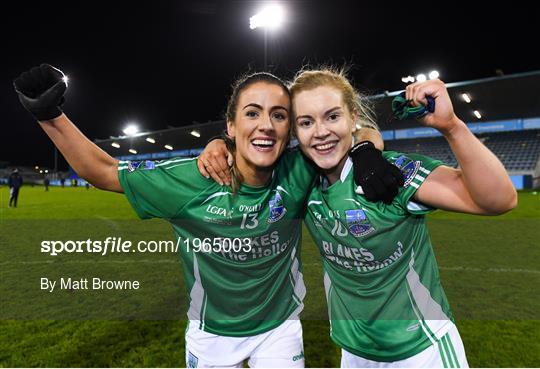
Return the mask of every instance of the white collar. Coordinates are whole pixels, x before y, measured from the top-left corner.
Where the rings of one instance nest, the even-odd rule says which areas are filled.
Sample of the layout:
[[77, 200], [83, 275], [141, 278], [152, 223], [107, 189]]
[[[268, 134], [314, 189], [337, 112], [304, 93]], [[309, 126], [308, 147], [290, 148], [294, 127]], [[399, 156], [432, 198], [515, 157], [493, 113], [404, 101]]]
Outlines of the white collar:
[[347, 177], [349, 173], [352, 169], [353, 165], [352, 159], [349, 157], [347, 157], [347, 159], [342, 170], [340, 177], [341, 182], [344, 182]]
[[[353, 163], [351, 158], [347, 156], [347, 159], [342, 169], [340, 176], [340, 181], [343, 183], [346, 179], [353, 167]], [[327, 180], [326, 176], [322, 175], [321, 176], [321, 180], [322, 188], [326, 190], [329, 186], [328, 180]]]

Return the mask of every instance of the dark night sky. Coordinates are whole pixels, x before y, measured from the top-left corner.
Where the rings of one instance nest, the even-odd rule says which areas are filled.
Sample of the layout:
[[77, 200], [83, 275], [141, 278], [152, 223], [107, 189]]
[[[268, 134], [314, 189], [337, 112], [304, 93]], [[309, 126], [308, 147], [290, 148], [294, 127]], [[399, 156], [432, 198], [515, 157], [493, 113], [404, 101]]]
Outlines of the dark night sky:
[[[71, 78], [64, 110], [89, 138], [107, 138], [121, 133], [122, 125], [131, 120], [137, 121], [143, 130], [154, 130], [212, 120], [221, 119], [232, 80], [249, 69], [261, 71], [263, 63], [263, 30], [249, 30], [248, 19], [265, 3], [254, 1], [156, 1], [143, 3], [111, 0], [78, 2], [28, 1], [2, 8], [2, 70], [0, 88], [3, 116], [0, 137], [0, 160], [19, 165], [53, 165], [53, 146], [19, 104], [10, 82], [20, 73], [44, 61], [61, 68]], [[491, 6], [485, 9], [471, 9], [472, 3], [444, 2], [444, 9], [427, 8], [440, 2], [395, 3], [356, 1], [283, 1], [289, 18], [283, 28], [269, 38], [269, 54], [275, 62], [274, 73], [289, 79], [304, 63], [354, 64], [351, 74], [357, 87], [371, 93], [403, 88], [401, 76], [438, 69], [444, 82], [452, 82], [494, 76], [497, 68], [509, 74], [540, 69], [538, 53], [538, 13], [530, 2], [512, 2], [512, 9]]]

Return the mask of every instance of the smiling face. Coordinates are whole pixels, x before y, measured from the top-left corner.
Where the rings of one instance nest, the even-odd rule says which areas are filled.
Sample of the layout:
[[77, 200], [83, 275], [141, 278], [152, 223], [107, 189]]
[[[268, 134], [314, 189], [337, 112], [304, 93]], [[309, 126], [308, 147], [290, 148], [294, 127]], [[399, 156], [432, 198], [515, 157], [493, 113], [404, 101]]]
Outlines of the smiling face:
[[352, 134], [355, 129], [355, 116], [349, 110], [343, 100], [342, 93], [336, 88], [328, 86], [320, 86], [315, 88], [301, 91], [293, 97], [293, 106], [295, 114], [295, 130], [301, 149], [327, 176], [332, 184], [339, 177], [347, 156], [348, 151], [352, 145]]
[[242, 90], [238, 99], [234, 121], [227, 121], [228, 135], [235, 139], [236, 146], [235, 157], [236, 164], [246, 183], [260, 185], [267, 181], [275, 164], [287, 145], [290, 125], [289, 121], [290, 99], [286, 91], [279, 85], [266, 82], [255, 82]]

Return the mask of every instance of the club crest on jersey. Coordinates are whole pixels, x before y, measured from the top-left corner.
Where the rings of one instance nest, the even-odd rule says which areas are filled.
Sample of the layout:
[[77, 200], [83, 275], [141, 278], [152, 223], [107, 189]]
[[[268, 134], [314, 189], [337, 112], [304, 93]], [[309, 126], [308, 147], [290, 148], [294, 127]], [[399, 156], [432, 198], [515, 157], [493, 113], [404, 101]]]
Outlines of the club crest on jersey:
[[364, 236], [374, 231], [375, 230], [371, 224], [365, 213], [363, 209], [352, 209], [345, 211], [346, 221], [349, 231], [353, 236], [358, 237]]
[[285, 214], [287, 210], [286, 209], [283, 204], [283, 200], [279, 192], [277, 191], [276, 191], [274, 196], [269, 202], [269, 214], [268, 223], [273, 223], [281, 219]]
[[142, 162], [140, 161], [130, 161], [128, 164], [128, 170], [129, 172], [133, 172], [139, 168]]
[[421, 164], [420, 161], [413, 161], [407, 157], [402, 155], [396, 159], [394, 163], [402, 172], [404, 176], [404, 183], [403, 187], [408, 187], [416, 175], [419, 168]]

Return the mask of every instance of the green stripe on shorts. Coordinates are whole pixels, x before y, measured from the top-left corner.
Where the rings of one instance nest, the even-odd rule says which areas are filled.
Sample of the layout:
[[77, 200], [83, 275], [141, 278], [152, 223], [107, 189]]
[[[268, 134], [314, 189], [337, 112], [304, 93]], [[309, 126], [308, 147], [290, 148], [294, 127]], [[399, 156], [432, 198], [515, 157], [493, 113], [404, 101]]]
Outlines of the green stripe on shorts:
[[447, 341], [448, 337], [448, 333], [442, 337], [443, 348], [444, 347], [447, 358], [449, 363], [449, 367], [451, 368], [455, 368], [455, 366], [453, 360], [451, 356], [450, 349], [449, 349]]
[[442, 344], [440, 340], [438, 341], [437, 342], [440, 354], [443, 364], [444, 368], [448, 368], [449, 367], [447, 363], [444, 351], [442, 347]]
[[452, 355], [457, 368], [460, 368], [459, 361], [457, 356], [453, 345], [449, 334], [445, 334], [447, 335], [445, 336]]

